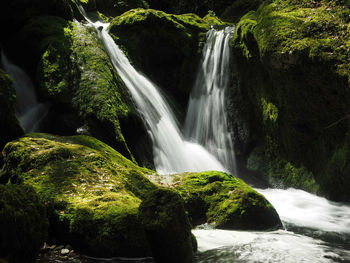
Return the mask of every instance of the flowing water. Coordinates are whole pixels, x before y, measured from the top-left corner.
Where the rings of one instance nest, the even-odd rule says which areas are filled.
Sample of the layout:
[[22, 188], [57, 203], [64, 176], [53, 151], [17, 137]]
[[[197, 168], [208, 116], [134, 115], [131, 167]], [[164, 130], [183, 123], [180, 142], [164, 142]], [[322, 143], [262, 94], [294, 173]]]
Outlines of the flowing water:
[[115, 43], [107, 31], [109, 24], [98, 22], [93, 23], [89, 19], [89, 23], [93, 25], [97, 30], [111, 61], [128, 89], [139, 111], [142, 116], [153, 142], [154, 161], [157, 172], [161, 174], [179, 173], [191, 171], [196, 171], [215, 170], [226, 171], [223, 165], [202, 146], [198, 144], [184, 140], [184, 139], [174, 115], [166, 101], [153, 83], [144, 76], [135, 70], [135, 69], [130, 63], [125, 55]]
[[197, 256], [197, 262], [203, 263], [208, 262], [286, 262], [290, 263], [299, 262], [308, 262], [312, 263], [321, 262], [350, 262], [350, 205], [332, 202], [325, 199], [300, 190], [292, 189], [285, 190], [277, 189], [256, 189], [261, 193], [272, 203], [278, 212], [286, 230], [281, 230], [269, 232], [237, 231], [218, 230], [208, 229], [198, 229], [193, 231], [198, 240], [199, 248], [199, 252]]
[[38, 102], [36, 95], [34, 86], [30, 78], [25, 71], [11, 62], [2, 51], [1, 56], [1, 62], [7, 74], [9, 74], [13, 80], [16, 91], [17, 101], [16, 109], [16, 113], [19, 119], [22, 126], [26, 132], [31, 132], [38, 131], [40, 122], [45, 116], [47, 112], [47, 106], [44, 104]]
[[[157, 171], [164, 174], [176, 172], [206, 170], [234, 170], [234, 158], [233, 147], [227, 129], [225, 110], [225, 91], [228, 85], [225, 76], [229, 58], [226, 54], [228, 47], [228, 42], [232, 29], [221, 31], [211, 30], [208, 34], [208, 41], [203, 52], [203, 64], [198, 74], [196, 85], [191, 97], [185, 128], [186, 137], [193, 142], [184, 140], [174, 116], [165, 100], [159, 92], [156, 86], [132, 67], [126, 57], [109, 35], [107, 31], [108, 24], [88, 22], [97, 29], [100, 37], [113, 64], [128, 88], [145, 122], [153, 141], [155, 161]], [[331, 202], [323, 198], [295, 189], [282, 190], [278, 189], [257, 189], [274, 205], [280, 216], [285, 228], [284, 230], [261, 232], [216, 230], [205, 227], [199, 228], [193, 231], [198, 240], [199, 250], [196, 256], [197, 263], [242, 262], [313, 262], [350, 262], [350, 205]], [[220, 164], [213, 155], [217, 157], [224, 165]]]
[[236, 174], [236, 170], [235, 157], [232, 138], [227, 126], [226, 101], [226, 95], [229, 84], [230, 76], [230, 55], [229, 42], [234, 32], [234, 27], [227, 27], [226, 29], [219, 31], [212, 29], [207, 33], [207, 41], [204, 47], [202, 59], [197, 75], [195, 86], [191, 94], [185, 122], [184, 133], [187, 138], [192, 141], [203, 145], [206, 149], [220, 160], [223, 164], [232, 174]]

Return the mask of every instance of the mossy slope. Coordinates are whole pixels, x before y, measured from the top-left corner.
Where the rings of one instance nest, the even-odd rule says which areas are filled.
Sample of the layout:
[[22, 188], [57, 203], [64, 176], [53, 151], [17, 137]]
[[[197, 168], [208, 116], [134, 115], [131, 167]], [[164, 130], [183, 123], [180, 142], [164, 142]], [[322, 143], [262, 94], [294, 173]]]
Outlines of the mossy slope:
[[173, 187], [178, 191], [185, 201], [185, 207], [189, 214], [191, 221], [194, 226], [207, 222], [213, 224], [218, 228], [227, 229], [258, 230], [276, 229], [282, 226], [280, 219], [276, 211], [270, 203], [261, 195], [240, 179], [236, 178], [231, 175], [221, 172], [208, 171], [210, 172], [192, 173], [186, 173], [172, 176], [172, 182], [171, 187]]
[[149, 9], [135, 9], [129, 11], [111, 21], [110, 32], [117, 44], [121, 46], [135, 66], [149, 77], [154, 82], [166, 90], [166, 94], [168, 94], [174, 98], [178, 104], [182, 105], [181, 109], [185, 109], [189, 93], [192, 87], [196, 73], [201, 51], [199, 46], [200, 42], [205, 40], [205, 34], [210, 28], [210, 23], [223, 24], [219, 19], [204, 20], [194, 14], [176, 15], [167, 14], [161, 11]]
[[[349, 60], [350, 40], [349, 28], [350, 24], [350, 10], [344, 1], [294, 1], [283, 0], [264, 3], [256, 12], [250, 12], [240, 20], [232, 43], [234, 60], [238, 78], [238, 87], [232, 90], [232, 101], [236, 108], [231, 114], [233, 125], [239, 132], [236, 138], [237, 154], [243, 156], [252, 155], [249, 159], [255, 163], [255, 169], [287, 186], [299, 187], [311, 191], [318, 191], [334, 200], [350, 200], [348, 192], [349, 184], [348, 170], [350, 164], [347, 160], [349, 146], [348, 142], [350, 102], [349, 84], [350, 76]], [[337, 163], [337, 176], [334, 176], [330, 163]]]
[[[77, 249], [89, 255], [108, 257], [113, 256], [128, 256], [132, 257], [157, 255], [157, 251], [151, 250], [153, 244], [145, 230], [146, 226], [141, 222], [155, 220], [163, 230], [173, 224], [177, 224], [176, 233], [172, 232], [170, 239], [177, 240], [176, 235], [181, 235], [190, 231], [188, 221], [175, 222], [166, 214], [171, 212], [172, 208], [178, 207], [179, 199], [169, 198], [175, 201], [167, 204], [168, 209], [164, 209], [162, 213], [151, 218], [139, 213], [139, 207], [143, 200], [150, 200], [149, 195], [154, 191], [162, 191], [143, 175], [154, 172], [137, 166], [110, 147], [94, 138], [86, 136], [61, 137], [42, 134], [31, 134], [10, 143], [4, 148], [4, 157], [5, 161], [3, 178], [9, 178], [12, 183], [22, 183], [33, 187], [42, 201], [47, 207], [50, 224], [49, 234], [52, 239], [71, 244]], [[191, 250], [191, 243], [183, 241], [181, 245]], [[164, 192], [164, 197], [173, 195], [172, 193]], [[157, 200], [152, 204], [157, 207]], [[168, 242], [165, 240], [161, 241], [162, 236], [158, 242]]]

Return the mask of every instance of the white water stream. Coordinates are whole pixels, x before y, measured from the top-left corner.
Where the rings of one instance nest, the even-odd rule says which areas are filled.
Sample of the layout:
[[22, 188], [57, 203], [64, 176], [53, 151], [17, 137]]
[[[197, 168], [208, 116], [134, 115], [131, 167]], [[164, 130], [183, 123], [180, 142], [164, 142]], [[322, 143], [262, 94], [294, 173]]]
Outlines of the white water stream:
[[13, 80], [16, 91], [17, 103], [16, 109], [16, 113], [19, 119], [22, 126], [26, 132], [33, 132], [38, 131], [40, 121], [44, 118], [47, 112], [47, 108], [45, 104], [39, 103], [37, 99], [34, 86], [30, 78], [25, 71], [8, 60], [4, 52], [2, 50], [1, 57], [1, 62], [7, 74], [9, 74]]
[[226, 95], [231, 75], [230, 72], [230, 53], [229, 42], [235, 30], [232, 26], [220, 31], [212, 29], [207, 33], [207, 41], [204, 47], [202, 61], [198, 71], [195, 86], [191, 94], [185, 122], [184, 135], [190, 140], [202, 145], [222, 162], [225, 168], [229, 170], [231, 174], [236, 174], [236, 169], [235, 156], [232, 138], [227, 126], [226, 101]]
[[125, 55], [115, 43], [107, 31], [109, 24], [98, 22], [93, 23], [92, 21], [88, 20], [90, 24], [95, 27], [113, 64], [129, 91], [139, 111], [142, 116], [153, 142], [154, 161], [157, 172], [161, 174], [179, 173], [191, 171], [193, 172], [197, 171], [214, 170], [226, 171], [223, 165], [203, 147], [198, 144], [184, 140], [173, 113], [166, 101], [153, 83], [144, 76], [135, 70], [135, 69], [130, 63]]
[[[210, 170], [233, 170], [230, 165], [234, 155], [232, 144], [226, 144], [228, 139], [226, 123], [224, 107], [226, 80], [224, 76], [226, 71], [217, 65], [227, 63], [222, 61], [228, 59], [223, 52], [228, 42], [228, 31], [218, 32], [213, 30], [208, 33], [208, 39], [203, 60], [205, 64], [199, 74], [196, 87], [193, 93], [185, 130], [188, 137], [205, 147], [186, 141], [182, 136], [172, 112], [155, 85], [132, 67], [126, 57], [114, 42], [107, 32], [108, 24], [88, 22], [96, 28], [115, 67], [128, 88], [143, 118], [153, 140], [154, 146], [155, 165], [159, 173], [168, 173], [189, 171]], [[199, 250], [196, 261], [201, 263], [238, 262], [270, 262], [281, 263], [308, 262], [312, 263], [321, 262], [350, 262], [350, 205], [330, 202], [323, 198], [294, 189], [282, 190], [273, 189], [259, 190], [275, 207], [287, 229], [269, 232], [233, 231], [206, 229], [198, 229], [193, 231], [198, 240]], [[213, 135], [219, 130], [223, 138], [217, 138]], [[211, 155], [208, 150], [223, 162], [224, 166]], [[220, 105], [214, 105], [215, 100], [206, 96], [215, 97]], [[205, 89], [201, 90], [200, 83], [205, 83]], [[196, 119], [197, 115], [201, 116], [201, 120]], [[221, 56], [221, 60], [214, 57]], [[208, 77], [208, 72], [213, 74]], [[219, 76], [220, 80], [215, 79]]]
[[290, 263], [305, 262], [315, 263], [320, 262], [350, 262], [350, 205], [331, 202], [325, 199], [300, 190], [292, 189], [283, 190], [279, 189], [256, 189], [261, 193], [272, 203], [278, 212], [286, 230], [281, 230], [270, 232], [237, 231], [198, 229], [193, 231], [198, 240], [199, 250], [198, 262], [273, 262], [277, 263], [284, 262]]

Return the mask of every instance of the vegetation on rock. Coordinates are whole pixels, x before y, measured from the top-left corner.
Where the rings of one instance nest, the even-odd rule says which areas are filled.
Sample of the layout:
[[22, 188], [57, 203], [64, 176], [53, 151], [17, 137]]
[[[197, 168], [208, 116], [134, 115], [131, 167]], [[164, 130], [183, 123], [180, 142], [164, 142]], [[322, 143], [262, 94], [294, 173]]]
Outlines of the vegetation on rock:
[[185, 207], [189, 214], [191, 222], [194, 226], [207, 222], [213, 224], [218, 228], [227, 229], [263, 230], [280, 228], [282, 225], [278, 215], [273, 206], [261, 195], [240, 179], [236, 178], [231, 175], [222, 172], [208, 171], [210, 172], [191, 173], [187, 173], [176, 175], [170, 175], [172, 182], [171, 186], [177, 190], [185, 201]]
[[[170, 202], [166, 206], [158, 204], [161, 200], [156, 200], [152, 205], [162, 207], [162, 213], [149, 219], [147, 213], [142, 213], [142, 217], [139, 216], [139, 208], [142, 201], [146, 202], [143, 206], [147, 208], [153, 191], [160, 191], [158, 187], [149, 181], [144, 175], [155, 172], [137, 166], [110, 147], [94, 138], [86, 136], [61, 137], [44, 134], [31, 134], [7, 144], [4, 150], [5, 163], [2, 179], [9, 178], [12, 183], [21, 183], [32, 186], [42, 202], [46, 205], [50, 222], [49, 235], [51, 239], [62, 242], [71, 244], [77, 249], [90, 255], [99, 256], [148, 256], [152, 255], [150, 248], [154, 247], [153, 241], [147, 231], [156, 231], [169, 233], [166, 237], [177, 242], [180, 247], [185, 250], [192, 249], [192, 245], [185, 240], [180, 241], [178, 237], [186, 236], [189, 231], [189, 226], [186, 220], [180, 221], [170, 216], [173, 210], [185, 214], [185, 210], [179, 206], [180, 200], [173, 197], [174, 193], [163, 191], [161, 196]], [[155, 227], [150, 229], [148, 224], [141, 223], [153, 221], [159, 223], [159, 228]], [[169, 240], [162, 240], [165, 236], [160, 235], [157, 242], [167, 243]], [[168, 228], [177, 225], [176, 233]], [[158, 252], [152, 249], [154, 257], [158, 256]]]
[[[39, 250], [42, 246], [47, 236], [47, 229], [48, 225], [45, 208], [32, 188], [26, 185], [0, 185], [0, 262], [9, 262], [14, 263], [29, 262], [33, 262]], [[2, 260], [2, 258], [7, 260]]]
[[[234, 61], [237, 71], [238, 87], [232, 94], [232, 102], [239, 108], [230, 113], [235, 130], [240, 130], [235, 143], [239, 155], [246, 156], [254, 152], [260, 151], [260, 163], [264, 164], [260, 172], [281, 182], [286, 186], [298, 187], [311, 191], [317, 191], [334, 200], [350, 200], [348, 192], [349, 184], [348, 171], [350, 163], [346, 161], [348, 142], [350, 99], [349, 86], [350, 81], [349, 54], [350, 46], [349, 42], [350, 10], [344, 1], [295, 1], [282, 0], [264, 3], [256, 12], [250, 12], [241, 19], [232, 42]], [[330, 170], [331, 162], [338, 164], [337, 177]]]

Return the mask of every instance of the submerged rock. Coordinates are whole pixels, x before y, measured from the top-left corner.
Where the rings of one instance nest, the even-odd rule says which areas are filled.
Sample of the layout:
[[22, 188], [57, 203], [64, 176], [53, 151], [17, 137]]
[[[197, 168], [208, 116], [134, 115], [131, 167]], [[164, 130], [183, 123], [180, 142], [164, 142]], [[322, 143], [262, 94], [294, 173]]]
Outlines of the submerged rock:
[[44, 205], [40, 202], [38, 197], [32, 187], [25, 185], [0, 185], [0, 262], [8, 262], [1, 259], [3, 258], [12, 263], [33, 262], [36, 256], [44, 242], [47, 236], [48, 221], [46, 217], [46, 211]]
[[[229, 229], [252, 230], [267, 230], [281, 228], [282, 224], [276, 211], [272, 205], [261, 195], [240, 179], [236, 178], [231, 175], [222, 172], [208, 171], [210, 172], [191, 173], [187, 173], [171, 176], [171, 183], [169, 180], [166, 184], [176, 189], [184, 199], [185, 203], [185, 207], [189, 214], [193, 226], [199, 225], [207, 222], [213, 224], [216, 228]], [[151, 179], [157, 181], [155, 177]]]
[[254, 161], [260, 173], [270, 178], [271, 182], [278, 185], [296, 187], [312, 192], [318, 192], [334, 200], [350, 201], [349, 188], [350, 151], [349, 140], [350, 124], [349, 120], [350, 102], [349, 84], [350, 76], [349, 60], [350, 48], [349, 40], [350, 14], [349, 5], [344, 1], [290, 1], [284, 0], [272, 3], [265, 2], [256, 12], [249, 12], [239, 22], [232, 42], [234, 62], [237, 72], [238, 86], [231, 89], [231, 104], [230, 111], [233, 128], [236, 132], [235, 141], [238, 157], [243, 159], [243, 163]]
[[[32, 186], [42, 201], [46, 205], [50, 222], [49, 237], [61, 243], [70, 243], [73, 247], [81, 252], [92, 256], [109, 257], [121, 256], [126, 257], [139, 257], [152, 256], [162, 258], [164, 254], [172, 254], [177, 250], [179, 262], [186, 258], [183, 262], [190, 262], [187, 260], [193, 256], [185, 251], [192, 251], [189, 223], [180, 198], [173, 192], [166, 190], [162, 190], [147, 179], [144, 175], [155, 172], [139, 167], [105, 144], [93, 138], [86, 136], [61, 137], [44, 134], [30, 134], [10, 143], [4, 148], [4, 158], [5, 162], [3, 179], [9, 177], [12, 183], [21, 183]], [[160, 251], [154, 248], [160, 243], [166, 244], [173, 241], [177, 245], [164, 248]], [[149, 206], [159, 210], [156, 214], [149, 213]], [[161, 193], [162, 198], [154, 200], [154, 193]], [[159, 232], [157, 240], [152, 237]], [[178, 217], [174, 216], [174, 211], [178, 211]], [[143, 208], [140, 214], [140, 204]], [[176, 231], [172, 230], [175, 225]]]

